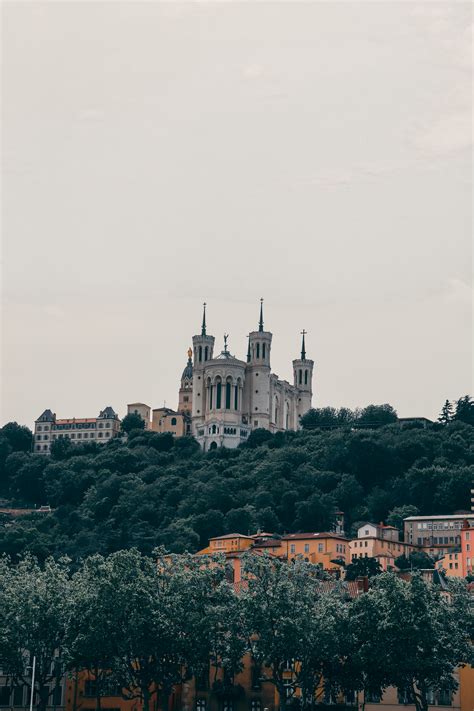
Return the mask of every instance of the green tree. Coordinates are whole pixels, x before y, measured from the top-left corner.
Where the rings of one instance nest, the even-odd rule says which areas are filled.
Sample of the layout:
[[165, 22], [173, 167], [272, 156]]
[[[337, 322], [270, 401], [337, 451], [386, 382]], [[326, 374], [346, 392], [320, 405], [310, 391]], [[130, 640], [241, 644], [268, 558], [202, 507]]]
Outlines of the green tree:
[[398, 419], [396, 410], [389, 404], [384, 404], [382, 405], [369, 405], [362, 410], [357, 418], [356, 423], [358, 426], [377, 427], [397, 422]]
[[145, 422], [141, 416], [137, 413], [129, 413], [121, 420], [121, 427], [122, 431], [128, 434], [133, 430], [143, 430], [145, 427]]
[[441, 594], [437, 586], [424, 582], [420, 575], [414, 575], [410, 582], [403, 581], [392, 574], [384, 574], [378, 578], [368, 595], [373, 596], [378, 613], [380, 627], [384, 632], [383, 638], [385, 650], [382, 657], [390, 672], [390, 683], [406, 693], [418, 711], [427, 711], [430, 693], [442, 692], [451, 693], [457, 688], [454, 672], [457, 666], [472, 662], [472, 649], [470, 637], [473, 624], [473, 611], [466, 588], [452, 584], [449, 600]]
[[453, 407], [452, 403], [448, 400], [446, 400], [443, 406], [440, 414], [437, 421], [444, 425], [448, 424], [452, 421], [453, 417]]
[[413, 551], [408, 557], [404, 555], [400, 556], [395, 559], [395, 566], [401, 570], [406, 570], [410, 569], [414, 570], [427, 569], [434, 569], [434, 561], [429, 555], [422, 551]]
[[32, 556], [26, 556], [15, 567], [5, 558], [0, 559], [0, 661], [4, 672], [15, 685], [23, 685], [31, 689], [31, 666], [35, 657], [35, 691], [38, 695], [37, 710], [44, 711], [51, 703], [51, 696], [63, 677], [67, 626], [69, 616], [70, 582], [67, 561], [55, 561], [49, 558], [42, 567]]
[[345, 579], [349, 581], [352, 581], [359, 577], [367, 577], [371, 578], [382, 573], [382, 569], [376, 558], [372, 557], [355, 558], [346, 568]]
[[33, 436], [31, 431], [28, 427], [20, 425], [16, 422], [9, 422], [0, 429], [0, 437], [5, 438], [10, 446], [12, 451], [17, 452], [31, 452], [33, 441]]
[[456, 407], [453, 419], [457, 421], [463, 422], [470, 425], [474, 425], [474, 402], [471, 396], [467, 395], [457, 400]]
[[393, 508], [389, 513], [386, 519], [387, 524], [398, 528], [399, 532], [403, 535], [404, 531], [404, 519], [410, 516], [415, 516], [419, 514], [419, 509], [415, 506], [408, 504], [409, 505], [404, 505]]
[[[246, 615], [251, 632], [249, 639], [251, 654], [257, 665], [268, 669], [266, 680], [275, 685], [280, 697], [280, 707], [283, 711], [298, 687], [303, 688], [308, 702], [312, 699], [324, 672], [329, 673], [331, 666], [338, 657], [341, 627], [340, 622], [343, 606], [317, 592], [318, 567], [298, 559], [291, 565], [270, 556], [247, 555], [244, 559], [244, 577], [247, 587], [245, 602]], [[292, 679], [288, 678], [288, 664], [294, 659]]]

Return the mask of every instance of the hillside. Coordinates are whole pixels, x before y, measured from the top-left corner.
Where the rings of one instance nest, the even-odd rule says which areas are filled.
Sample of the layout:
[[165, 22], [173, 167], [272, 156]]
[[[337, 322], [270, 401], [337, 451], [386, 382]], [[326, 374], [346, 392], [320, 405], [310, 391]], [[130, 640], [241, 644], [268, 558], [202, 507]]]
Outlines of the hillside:
[[[256, 430], [245, 448], [202, 454], [194, 440], [134, 430], [126, 442], [112, 441], [107, 445], [57, 446], [51, 459], [19, 450], [26, 447], [26, 429], [11, 424], [0, 430], [2, 459], [0, 486], [3, 505], [33, 507], [49, 504], [54, 511], [17, 516], [0, 515], [0, 551], [15, 556], [28, 550], [40, 557], [67, 554], [74, 559], [97, 551], [103, 553], [134, 546], [148, 554], [159, 543], [173, 551], [196, 550], [205, 545], [209, 537], [228, 532], [254, 532], [259, 529], [278, 533], [330, 529], [336, 509], [345, 512], [347, 532], [359, 520], [400, 522], [400, 515], [448, 513], [469, 508], [474, 459], [473, 427], [458, 421], [444, 426], [437, 424], [428, 429], [391, 424], [374, 430], [305, 430], [270, 436], [267, 432]], [[407, 511], [397, 507], [417, 507]]]

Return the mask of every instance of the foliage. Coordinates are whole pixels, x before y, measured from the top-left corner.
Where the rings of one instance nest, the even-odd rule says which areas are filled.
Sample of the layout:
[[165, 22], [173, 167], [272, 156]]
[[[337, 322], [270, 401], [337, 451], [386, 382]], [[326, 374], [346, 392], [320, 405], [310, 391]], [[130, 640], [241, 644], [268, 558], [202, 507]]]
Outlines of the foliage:
[[413, 551], [408, 557], [403, 554], [395, 559], [395, 566], [401, 570], [409, 570], [432, 569], [435, 567], [434, 560], [427, 554], [423, 551]]
[[371, 578], [382, 573], [382, 569], [376, 558], [372, 557], [365, 557], [361, 558], [355, 558], [346, 568], [345, 580], [352, 581], [359, 577], [366, 577]]
[[145, 427], [145, 422], [139, 413], [129, 413], [121, 420], [121, 428], [124, 433], [129, 433], [133, 430], [143, 430]]
[[[193, 437], [178, 438], [141, 429], [132, 430], [127, 438], [112, 440], [108, 444], [72, 445], [66, 440], [55, 440], [51, 458], [12, 448], [6, 439], [0, 440], [0, 478], [3, 496], [15, 507], [50, 504], [54, 511], [48, 515], [33, 515], [0, 522], [0, 551], [18, 557], [30, 550], [40, 559], [67, 554], [75, 561], [96, 552], [104, 555], [132, 546], [149, 555], [156, 546], [163, 545], [173, 552], [195, 551], [206, 546], [210, 536], [230, 532], [254, 533], [259, 529], [277, 533], [332, 529], [335, 511], [344, 510], [347, 531], [358, 521], [386, 521], [400, 528], [403, 516], [418, 512], [422, 515], [449, 513], [470, 508], [470, 489], [473, 476], [474, 453], [471, 425], [455, 420], [443, 427], [437, 424], [425, 429], [406, 429], [394, 424], [377, 427], [318, 428], [272, 434], [265, 430], [255, 430], [245, 447], [202, 453]], [[21, 437], [16, 446], [25, 447]]]
[[456, 420], [470, 425], [474, 425], [474, 402], [471, 396], [467, 395], [457, 400], [454, 418]]

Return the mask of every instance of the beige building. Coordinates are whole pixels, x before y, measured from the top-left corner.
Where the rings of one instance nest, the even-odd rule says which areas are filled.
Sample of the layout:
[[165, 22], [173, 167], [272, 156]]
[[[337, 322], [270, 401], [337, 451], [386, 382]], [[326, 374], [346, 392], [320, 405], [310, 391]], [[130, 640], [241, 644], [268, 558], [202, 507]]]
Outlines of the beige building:
[[312, 381], [314, 361], [306, 358], [305, 335], [303, 330], [301, 356], [293, 361], [293, 385], [271, 372], [272, 333], [264, 329], [263, 314], [263, 303], [261, 303], [258, 330], [249, 333], [246, 360], [239, 359], [229, 352], [227, 341], [228, 335], [224, 335], [224, 349], [214, 357], [215, 337], [207, 334], [205, 305], [200, 335], [193, 335], [192, 433], [205, 451], [223, 446], [234, 448], [246, 440], [253, 429], [262, 428], [275, 432], [298, 429], [301, 416], [310, 409], [312, 398]]
[[[416, 711], [415, 705], [406, 693], [394, 687], [388, 687], [380, 698], [375, 695], [366, 695], [365, 704], [366, 711], [402, 711]], [[465, 675], [463, 679], [460, 679], [462, 685], [453, 693], [446, 691], [436, 691], [428, 692], [428, 711], [434, 711], [442, 707], [446, 707], [455, 711], [472, 711], [472, 707], [467, 707], [462, 702], [463, 690], [465, 695], [472, 681], [471, 675]], [[460, 675], [458, 670], [454, 675], [459, 679]], [[362, 701], [362, 693], [359, 700]]]
[[143, 403], [133, 403], [127, 405], [127, 414], [138, 414], [144, 420], [145, 424], [145, 429], [151, 429], [151, 407]]
[[62, 438], [70, 440], [72, 444], [79, 444], [94, 441], [104, 444], [111, 439], [120, 435], [120, 420], [112, 407], [108, 406], [100, 412], [98, 417], [92, 418], [79, 418], [57, 419], [55, 413], [48, 409], [35, 421], [34, 440], [34, 453], [49, 454], [52, 442]]
[[180, 437], [188, 434], [187, 427], [189, 427], [189, 420], [186, 416], [169, 408], [163, 407], [152, 410], [152, 424], [151, 429], [156, 432], [163, 433], [169, 432], [175, 436]]
[[474, 526], [474, 513], [466, 513], [464, 514], [425, 516], [412, 516], [404, 519], [404, 535], [405, 541], [422, 548], [427, 554], [436, 559], [452, 552], [454, 548], [459, 548], [461, 544], [461, 531], [466, 520]]
[[351, 559], [367, 557], [375, 557], [383, 570], [386, 571], [395, 567], [395, 559], [403, 555], [407, 557], [415, 550], [419, 550], [419, 547], [399, 540], [399, 532], [397, 528], [380, 524], [365, 523], [364, 525], [360, 526], [357, 532], [357, 539], [352, 540], [349, 545]]

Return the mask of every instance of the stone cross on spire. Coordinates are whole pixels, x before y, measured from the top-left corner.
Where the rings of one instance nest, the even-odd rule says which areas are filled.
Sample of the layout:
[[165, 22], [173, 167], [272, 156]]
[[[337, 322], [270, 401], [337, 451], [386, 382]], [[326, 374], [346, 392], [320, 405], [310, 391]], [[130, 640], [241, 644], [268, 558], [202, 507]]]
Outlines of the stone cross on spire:
[[261, 298], [260, 301], [260, 311], [259, 328], [259, 332], [263, 332], [264, 331], [263, 312], [263, 298]]
[[206, 335], [206, 307], [207, 305], [205, 301], [203, 304], [203, 313], [202, 326], [201, 335], [204, 336]]
[[301, 333], [302, 337], [301, 356], [301, 360], [305, 360], [306, 359], [305, 340], [305, 335], [308, 333], [303, 329]]

